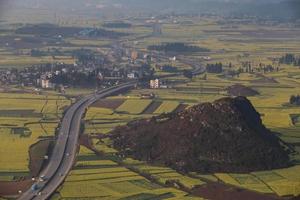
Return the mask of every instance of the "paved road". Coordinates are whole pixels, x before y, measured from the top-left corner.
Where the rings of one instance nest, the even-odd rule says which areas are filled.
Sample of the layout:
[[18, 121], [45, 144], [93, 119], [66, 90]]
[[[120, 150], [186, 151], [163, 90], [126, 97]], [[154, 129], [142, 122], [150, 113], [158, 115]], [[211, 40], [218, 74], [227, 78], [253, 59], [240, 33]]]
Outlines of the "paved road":
[[83, 98], [71, 106], [67, 111], [62, 121], [60, 130], [57, 136], [56, 143], [53, 149], [52, 154], [50, 157], [49, 163], [45, 169], [39, 174], [45, 176], [44, 181], [38, 180], [37, 179], [35, 183], [36, 187], [34, 191], [30, 189], [22, 194], [19, 198], [19, 200], [41, 200], [48, 199], [56, 190], [62, 183], [72, 168], [76, 158], [78, 143], [80, 132], [80, 126], [83, 115], [87, 107], [88, 107], [96, 101], [102, 98], [115, 94], [132, 87], [137, 83], [135, 82], [128, 83], [117, 86], [103, 90], [98, 93], [93, 95], [89, 95]]
[[[192, 71], [191, 71], [194, 76], [202, 74], [206, 72], [206, 67], [204, 66], [203, 65], [200, 60], [195, 60], [190, 58], [186, 58], [182, 56], [178, 56], [177, 59], [179, 61], [184, 64], [188, 65], [192, 67]], [[152, 52], [152, 54], [156, 57], [167, 61], [168, 59], [169, 61], [169, 57], [165, 55], [156, 52]], [[182, 71], [181, 73], [175, 73], [159, 77], [162, 78], [175, 76], [179, 76], [182, 75]]]
[[[118, 93], [123, 90], [134, 86], [137, 82], [128, 83], [103, 90], [95, 95], [89, 95], [83, 98], [71, 106], [66, 113], [62, 121], [60, 131], [57, 137], [55, 145], [52, 152], [52, 156], [50, 158], [49, 163], [45, 169], [39, 174], [45, 176], [44, 181], [37, 180], [35, 183], [36, 187], [35, 191], [29, 190], [24, 192], [19, 198], [19, 200], [29, 200], [33, 199], [38, 200], [43, 200], [49, 198], [56, 190], [62, 183], [72, 168], [76, 158], [76, 156], [80, 131], [80, 126], [83, 114], [86, 108], [96, 101], [102, 98]], [[199, 64], [196, 64], [194, 61], [185, 59], [180, 59], [181, 62], [188, 64], [192, 66], [194, 70], [191, 72], [195, 75], [201, 74], [205, 72], [205, 68]], [[172, 76], [177, 76], [181, 75], [181, 73], [169, 75]]]

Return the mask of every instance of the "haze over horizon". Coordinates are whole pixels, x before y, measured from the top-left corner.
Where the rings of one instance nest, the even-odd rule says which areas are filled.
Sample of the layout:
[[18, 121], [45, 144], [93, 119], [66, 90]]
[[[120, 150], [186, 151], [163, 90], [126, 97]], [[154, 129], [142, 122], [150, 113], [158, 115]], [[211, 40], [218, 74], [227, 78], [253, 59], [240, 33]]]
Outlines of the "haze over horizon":
[[107, 13], [125, 14], [131, 12], [139, 12], [156, 14], [175, 13], [196, 13], [200, 14], [205, 13], [214, 13], [218, 15], [251, 15], [281, 19], [298, 19], [300, 16], [300, 2], [296, 0], [266, 0], [264, 1], [254, 0], [188, 0], [183, 2], [180, 0], [151, 0], [153, 1], [145, 0], [72, 0], [72, 4], [70, 5], [68, 0], [53, 0], [49, 1], [45, 0], [0, 0], [0, 17], [4, 14], [8, 15], [12, 14], [16, 15], [15, 10], [18, 9], [24, 9], [47, 10], [51, 12], [59, 12], [63, 13], [67, 10], [74, 12], [84, 12], [88, 15], [103, 14]]
[[0, 0], [0, 200], [138, 200], [300, 200], [300, 0]]

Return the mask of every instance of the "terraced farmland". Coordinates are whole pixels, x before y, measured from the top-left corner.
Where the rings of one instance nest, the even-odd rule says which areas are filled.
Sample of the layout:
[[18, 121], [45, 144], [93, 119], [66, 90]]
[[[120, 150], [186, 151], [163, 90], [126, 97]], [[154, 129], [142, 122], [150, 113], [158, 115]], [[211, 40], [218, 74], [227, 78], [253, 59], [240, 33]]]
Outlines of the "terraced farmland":
[[[191, 173], [191, 176], [179, 174], [172, 169], [160, 166], [155, 166], [128, 158], [118, 162], [108, 164], [112, 169], [105, 169], [113, 173], [117, 170], [115, 164], [120, 167], [126, 166], [128, 171], [124, 171], [123, 175], [116, 173], [111, 176], [121, 181], [120, 184], [106, 184], [107, 190], [111, 196], [105, 198], [110, 199], [121, 199], [126, 197], [117, 196], [123, 193], [120, 190], [120, 185], [126, 185], [130, 176], [136, 177], [133, 173], [145, 175], [148, 177], [152, 177], [151, 182], [164, 187], [165, 183], [169, 181], [178, 181], [186, 187], [191, 188], [197, 185], [201, 185], [205, 184], [205, 180], [217, 181], [266, 194], [275, 194], [279, 196], [291, 196], [300, 194], [298, 171], [299, 166], [295, 166], [287, 169], [281, 169], [264, 172], [256, 172], [245, 174], [237, 174], [223, 173], [206, 175]], [[217, 87], [224, 88], [230, 85], [241, 83], [254, 88], [260, 92], [260, 96], [252, 97], [250, 99], [258, 111], [262, 114], [262, 118], [265, 125], [275, 131], [280, 133], [280, 137], [286, 142], [297, 145], [300, 141], [299, 132], [299, 127], [294, 125], [291, 120], [290, 114], [300, 113], [300, 107], [289, 107], [285, 106], [290, 96], [295, 93], [295, 88], [299, 88], [299, 83], [284, 78], [286, 72], [268, 75], [271, 77], [275, 76], [278, 83], [263, 84], [255, 81], [257, 77], [253, 75], [243, 75], [236, 79], [232, 80], [212, 75], [208, 75], [208, 81], [204, 81], [200, 78], [195, 78], [192, 83], [180, 86], [196, 88], [199, 84], [203, 87]], [[137, 99], [135, 100], [128, 100], [118, 108], [116, 113], [114, 110], [99, 108], [101, 109], [90, 108], [87, 115], [86, 133], [107, 133], [115, 127], [126, 123], [132, 120], [144, 117], [150, 117], [150, 113], [141, 114], [145, 108], [151, 104], [152, 100], [146, 101]], [[171, 112], [179, 106], [179, 99], [185, 99], [186, 95], [180, 90], [176, 91], [171, 89], [169, 90], [146, 90], [143, 92], [154, 92], [159, 98], [160, 103], [155, 106], [156, 108], [153, 114], [157, 114], [165, 112]], [[197, 93], [186, 99], [191, 105], [198, 102], [210, 101], [221, 97], [225, 97], [227, 93], [219, 93], [213, 94]], [[101, 142], [97, 139], [94, 140], [95, 147], [105, 154], [113, 160], [118, 159], [107, 155], [113, 155], [118, 152], [111, 148], [109, 141]], [[132, 90], [126, 95], [132, 98], [138, 98], [141, 91], [136, 91]], [[141, 102], [143, 102], [136, 111], [126, 110], [126, 106], [138, 105]], [[291, 157], [298, 162], [300, 161], [299, 153], [297, 153]], [[148, 196], [142, 197], [136, 194], [126, 198], [148, 198]], [[94, 177], [100, 182], [106, 175]], [[170, 101], [172, 94], [178, 101]], [[177, 199], [176, 195], [166, 199]], [[299, 152], [299, 146], [294, 147]], [[93, 162], [86, 164], [93, 166]], [[80, 161], [77, 167], [83, 164]], [[124, 175], [127, 179], [125, 184]], [[140, 193], [145, 190], [139, 189]], [[152, 191], [163, 190], [161, 189], [156, 189]], [[185, 197], [188, 198], [198, 198], [194, 197]]]
[[84, 147], [81, 147], [77, 165], [74, 168], [64, 184], [58, 191], [54, 198], [87, 199], [85, 198], [94, 199], [107, 199], [111, 200], [124, 199], [163, 199], [164, 197], [169, 199], [193, 199], [192, 197], [188, 197], [186, 193], [172, 188], [167, 188], [151, 182], [142, 176], [113, 161], [107, 157], [98, 157], [92, 152]]
[[[203, 185], [207, 179], [216, 182], [222, 182], [255, 191], [282, 196], [291, 196], [300, 194], [300, 170], [300, 129], [299, 122], [293, 123], [291, 115], [299, 115], [300, 107], [287, 106], [290, 96], [300, 93], [299, 69], [292, 66], [281, 65], [278, 72], [260, 74], [254, 73], [243, 73], [234, 78], [224, 74], [207, 74], [194, 77], [190, 80], [182, 76], [167, 78], [170, 83], [176, 83], [173, 88], [157, 90], [145, 89], [132, 90], [125, 95], [129, 97], [121, 96], [114, 97], [114, 103], [110, 98], [88, 109], [85, 119], [85, 133], [94, 137], [93, 141], [95, 148], [101, 153], [98, 155], [84, 147], [81, 147], [78, 162], [65, 182], [53, 199], [105, 199], [110, 200], [161, 199], [180, 200], [201, 198], [193, 197], [178, 189], [168, 187], [164, 184], [169, 181], [177, 181], [188, 188], [198, 185]], [[258, 91], [261, 95], [249, 98], [261, 115], [264, 124], [278, 134], [281, 139], [294, 147], [296, 152], [291, 155], [295, 165], [289, 168], [244, 174], [221, 173], [215, 174], [200, 174], [192, 173], [184, 175], [164, 166], [156, 166], [127, 158], [121, 158], [116, 155], [117, 151], [111, 148], [110, 141], [97, 139], [99, 133], [107, 133], [116, 127], [134, 120], [173, 111], [183, 102], [193, 105], [202, 102], [212, 101], [227, 96], [226, 88], [235, 84], [242, 84]], [[222, 62], [226, 65], [230, 62], [233, 66], [233, 70], [238, 70], [242, 62], [251, 62], [255, 67], [261, 62], [268, 64], [273, 64], [273, 58], [281, 56], [288, 51], [299, 54], [299, 29], [295, 27], [291, 38], [281, 32], [287, 27], [260, 25], [252, 25], [240, 24], [235, 28], [223, 27], [219, 22], [204, 18], [200, 20], [191, 20], [193, 25], [182, 23], [167, 23], [163, 25], [163, 35], [159, 37], [148, 37], [139, 41], [134, 48], [141, 49], [146, 49], [148, 45], [175, 41], [188, 42], [211, 50], [211, 61], [203, 61], [203, 65], [209, 63]], [[62, 115], [63, 108], [71, 102], [59, 96], [53, 95], [14, 94], [0, 93], [0, 133], [1, 137], [0, 146], [0, 180], [8, 181], [28, 174], [28, 147], [37, 141], [40, 136], [53, 136], [59, 119]], [[26, 56], [17, 56], [3, 47], [0, 57], [0, 65], [21, 66], [37, 63], [60, 61], [74, 64], [74, 59], [69, 57], [65, 59], [60, 58], [56, 59], [49, 57], [34, 58]], [[83, 40], [71, 38], [66, 38], [66, 42], [83, 47], [91, 47], [95, 50], [95, 44], [102, 46], [112, 44], [111, 40]], [[148, 27], [138, 25], [124, 31], [134, 33], [132, 37], [148, 35], [153, 31]], [[91, 93], [92, 89], [77, 89], [67, 88], [66, 93], [73, 96]], [[153, 100], [140, 99], [140, 93], [154, 93], [157, 97]], [[179, 69], [192, 69], [178, 60], [171, 63]], [[79, 20], [79, 26], [93, 26], [94, 20], [84, 22]], [[188, 57], [198, 60], [204, 56], [195, 54]], [[277, 37], [265, 33], [276, 32]], [[156, 75], [167, 74], [159, 70]], [[131, 40], [123, 44], [130, 46]], [[259, 34], [259, 40], [255, 38], [255, 34]], [[159, 64], [171, 64], [167, 61]]]
[[0, 179], [7, 181], [19, 177], [28, 175], [29, 171], [28, 167], [29, 161], [29, 147], [33, 144], [39, 141], [39, 137], [46, 137], [53, 136], [65, 106], [69, 105], [69, 101], [62, 97], [53, 95], [51, 96], [28, 94], [0, 93], [0, 133], [1, 137], [0, 146], [1, 144], [0, 153], [1, 162], [0, 169]]

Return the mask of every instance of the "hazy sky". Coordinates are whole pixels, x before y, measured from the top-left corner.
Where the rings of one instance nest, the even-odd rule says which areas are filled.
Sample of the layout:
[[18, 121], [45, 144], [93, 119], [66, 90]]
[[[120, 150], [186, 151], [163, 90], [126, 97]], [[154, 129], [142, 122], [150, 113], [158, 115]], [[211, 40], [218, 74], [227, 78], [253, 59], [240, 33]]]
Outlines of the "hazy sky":
[[0, 0], [0, 18], [1, 16], [5, 10], [4, 9], [4, 4], [8, 1], [6, 0]]
[[[58, 10], [66, 9], [75, 11], [84, 10], [88, 14], [92, 9], [97, 12], [103, 12], [112, 9], [115, 11], [119, 9], [120, 12], [126, 12], [131, 9], [133, 10], [142, 12], [151, 11], [178, 10], [182, 11], [192, 9], [197, 12], [212, 10], [216, 8], [220, 10], [213, 10], [219, 13], [224, 11], [233, 12], [231, 10], [244, 12], [258, 9], [262, 13], [268, 12], [273, 10], [275, 14], [284, 16], [286, 13], [291, 12], [291, 15], [300, 15], [300, 4], [298, 3], [290, 5], [278, 6], [274, 8], [275, 3], [291, 1], [300, 2], [300, 0], [0, 0], [0, 18], [5, 14], [14, 15], [15, 16], [19, 14], [18, 12], [14, 12], [16, 8], [25, 7], [29, 8], [44, 9], [54, 13], [55, 12], [59, 12]], [[228, 6], [215, 2], [235, 2], [240, 4], [247, 3], [253, 3], [268, 4], [266, 3], [274, 4], [273, 6], [263, 6], [265, 7], [258, 6], [255, 8], [249, 8], [250, 4], [246, 6]], [[62, 13], [69, 13], [64, 10]]]

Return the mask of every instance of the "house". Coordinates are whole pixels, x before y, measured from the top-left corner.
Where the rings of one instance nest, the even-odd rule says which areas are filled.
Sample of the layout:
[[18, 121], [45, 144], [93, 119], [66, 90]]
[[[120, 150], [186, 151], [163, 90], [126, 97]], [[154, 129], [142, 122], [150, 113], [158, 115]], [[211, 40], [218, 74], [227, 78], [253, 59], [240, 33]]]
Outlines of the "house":
[[168, 59], [171, 61], [176, 61], [177, 59], [177, 57], [175, 56]]
[[138, 52], [136, 51], [132, 51], [131, 54], [131, 59], [133, 60], [137, 60], [138, 58]]
[[150, 80], [150, 88], [152, 89], [156, 89], [160, 88], [160, 80], [158, 79], [154, 79], [156, 80]]
[[51, 83], [49, 79], [40, 79], [40, 86], [45, 89], [55, 88], [54, 87], [56, 86], [52, 83]]
[[137, 78], [137, 74], [135, 73], [128, 73], [127, 76], [128, 79], [133, 79]]

